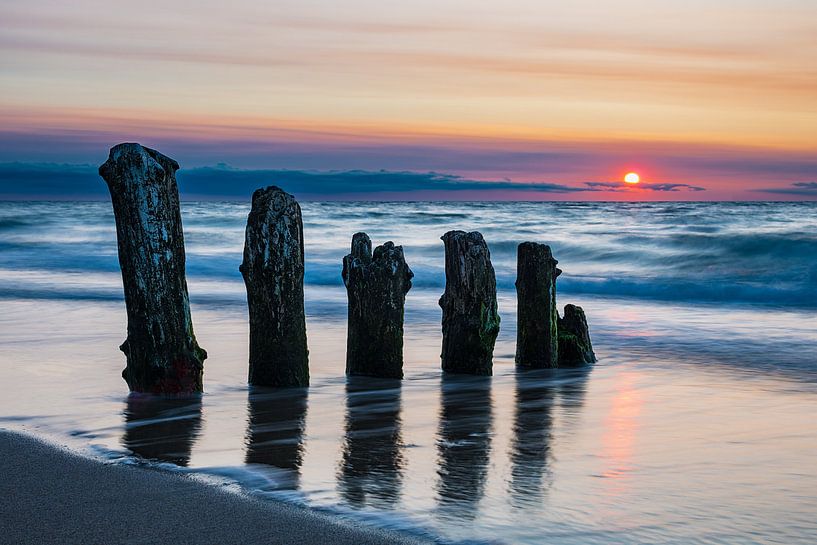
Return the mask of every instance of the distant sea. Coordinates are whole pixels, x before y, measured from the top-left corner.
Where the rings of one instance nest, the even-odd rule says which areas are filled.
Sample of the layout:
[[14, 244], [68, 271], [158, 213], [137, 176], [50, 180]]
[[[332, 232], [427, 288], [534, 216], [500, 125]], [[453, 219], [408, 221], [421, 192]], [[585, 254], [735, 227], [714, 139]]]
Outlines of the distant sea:
[[[259, 496], [312, 506], [371, 524], [431, 536], [443, 542], [540, 544], [755, 543], [814, 543], [817, 526], [817, 203], [303, 203], [306, 264], [306, 303], [312, 385], [308, 390], [250, 391], [247, 387], [247, 325], [245, 292], [239, 270], [248, 202], [183, 202], [189, 289], [197, 338], [210, 355], [205, 364], [205, 395], [198, 401], [157, 402], [129, 396], [121, 375], [126, 324], [112, 210], [107, 202], [0, 202], [0, 426], [33, 432], [113, 463], [154, 465], [199, 476]], [[402, 383], [344, 379], [346, 296], [339, 272], [353, 232], [366, 231], [376, 245], [389, 240], [402, 245], [415, 277], [406, 305], [406, 379]], [[480, 230], [488, 243], [497, 276], [501, 322], [493, 379], [440, 378], [440, 310], [436, 303], [444, 288], [442, 233], [452, 229]], [[589, 369], [518, 373], [514, 370], [516, 245], [527, 240], [550, 244], [563, 272], [557, 284], [559, 304], [576, 303], [586, 310], [599, 363]]]

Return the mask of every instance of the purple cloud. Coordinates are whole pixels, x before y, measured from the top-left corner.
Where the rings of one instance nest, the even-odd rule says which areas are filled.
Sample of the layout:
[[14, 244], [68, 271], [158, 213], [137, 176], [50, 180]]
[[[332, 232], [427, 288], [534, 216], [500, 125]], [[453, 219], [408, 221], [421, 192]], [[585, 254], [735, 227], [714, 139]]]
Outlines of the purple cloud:
[[756, 190], [756, 191], [766, 193], [788, 195], [817, 196], [817, 182], [794, 182], [790, 186], [781, 188], [765, 188]]
[[623, 182], [584, 182], [593, 191], [609, 191], [620, 192], [629, 190], [636, 188], [650, 191], [665, 192], [691, 191], [693, 192], [706, 191], [706, 188], [683, 183], [651, 183], [627, 184]]
[[[593, 191], [589, 188], [545, 182], [515, 182], [508, 180], [481, 181], [446, 173], [376, 170], [318, 171], [275, 169], [238, 169], [221, 164], [214, 167], [202, 167], [179, 170], [178, 177], [182, 196], [188, 198], [248, 198], [256, 188], [272, 184], [280, 185], [294, 194], [308, 198], [326, 198], [343, 197], [366, 198], [371, 195], [390, 194], [405, 199], [419, 193], [430, 194], [463, 194], [482, 192], [502, 192], [509, 193], [524, 192], [566, 194]], [[46, 198], [50, 199], [85, 198], [101, 199], [107, 197], [107, 190], [97, 174], [97, 167], [93, 165], [79, 165], [32, 163], [0, 163], [0, 198]]]

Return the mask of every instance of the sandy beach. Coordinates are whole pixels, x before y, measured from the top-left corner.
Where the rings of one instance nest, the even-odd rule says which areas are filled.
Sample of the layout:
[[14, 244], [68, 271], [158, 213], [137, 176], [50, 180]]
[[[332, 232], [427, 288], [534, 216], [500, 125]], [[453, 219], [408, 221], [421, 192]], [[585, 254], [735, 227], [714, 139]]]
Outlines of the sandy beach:
[[239, 544], [254, 543], [277, 544], [418, 544], [422, 541], [375, 529], [355, 525], [309, 510], [275, 502], [261, 501], [227, 492], [184, 476], [136, 467], [109, 465], [81, 457], [26, 435], [0, 430], [0, 530], [2, 543], [15, 544], [155, 544], [159, 543], [190, 544]]

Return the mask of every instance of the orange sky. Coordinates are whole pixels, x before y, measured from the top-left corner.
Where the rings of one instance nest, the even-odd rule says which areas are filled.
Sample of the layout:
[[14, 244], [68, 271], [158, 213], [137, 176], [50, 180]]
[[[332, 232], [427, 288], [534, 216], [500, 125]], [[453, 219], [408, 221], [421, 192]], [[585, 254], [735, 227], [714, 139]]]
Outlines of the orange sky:
[[[485, 180], [540, 181], [571, 184], [619, 180], [624, 171], [639, 169], [648, 183], [685, 183], [706, 188], [694, 198], [808, 198], [795, 188], [817, 181], [817, 4], [806, 1], [723, 0], [719, 2], [584, 2], [419, 0], [403, 3], [354, 0], [197, 2], [194, 10], [181, 2], [79, 0], [63, 4], [33, 0], [3, 4], [0, 9], [0, 161], [95, 162], [118, 140], [140, 140], [193, 165], [220, 163], [267, 168], [439, 170]], [[668, 197], [630, 192], [627, 198]], [[756, 193], [762, 189], [781, 189], [785, 193]], [[273, 150], [288, 149], [298, 146], [289, 156]], [[338, 155], [344, 148], [357, 159]], [[474, 154], [487, 160], [468, 163]]]

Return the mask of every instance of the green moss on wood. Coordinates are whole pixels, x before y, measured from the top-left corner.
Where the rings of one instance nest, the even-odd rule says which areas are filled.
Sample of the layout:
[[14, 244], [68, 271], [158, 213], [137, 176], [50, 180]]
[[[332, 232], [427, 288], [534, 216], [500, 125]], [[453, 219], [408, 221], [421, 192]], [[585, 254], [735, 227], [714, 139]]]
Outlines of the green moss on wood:
[[490, 260], [490, 252], [481, 234], [477, 232], [450, 231], [442, 237], [445, 247], [446, 290], [439, 302], [442, 309], [443, 342], [441, 355], [442, 367], [445, 372], [478, 375], [491, 375], [493, 350], [500, 326], [500, 320], [497, 309], [495, 273]]

